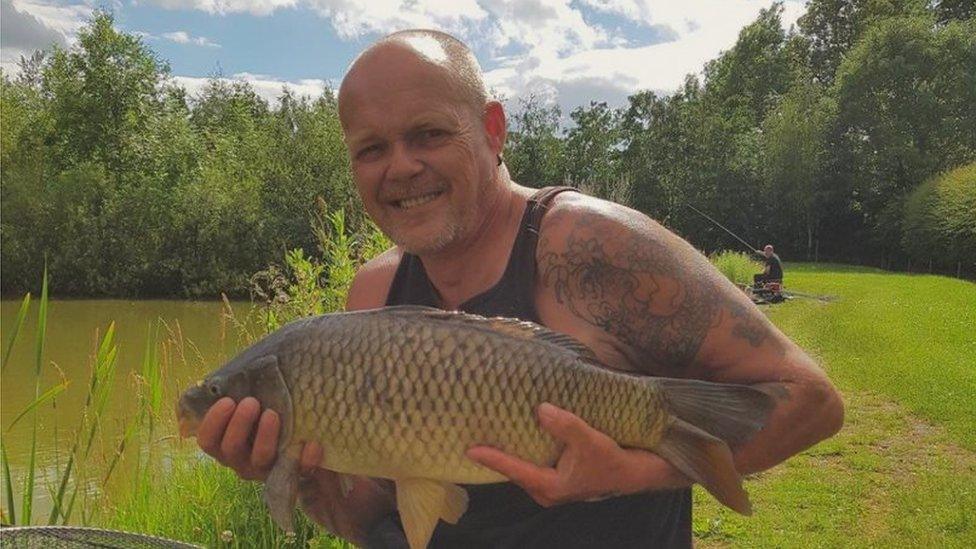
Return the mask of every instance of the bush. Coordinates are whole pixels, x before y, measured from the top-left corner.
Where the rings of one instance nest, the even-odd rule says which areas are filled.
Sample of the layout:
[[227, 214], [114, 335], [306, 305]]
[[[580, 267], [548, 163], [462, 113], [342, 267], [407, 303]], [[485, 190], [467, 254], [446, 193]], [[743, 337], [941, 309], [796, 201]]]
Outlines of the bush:
[[907, 196], [903, 212], [903, 236], [902, 243], [906, 252], [915, 261], [930, 262], [934, 268], [972, 272], [976, 271], [976, 161], [928, 180]]
[[763, 265], [745, 253], [726, 250], [720, 252], [714, 253], [710, 256], [710, 260], [715, 267], [732, 282], [738, 285], [748, 285], [752, 284], [754, 274], [763, 271]]

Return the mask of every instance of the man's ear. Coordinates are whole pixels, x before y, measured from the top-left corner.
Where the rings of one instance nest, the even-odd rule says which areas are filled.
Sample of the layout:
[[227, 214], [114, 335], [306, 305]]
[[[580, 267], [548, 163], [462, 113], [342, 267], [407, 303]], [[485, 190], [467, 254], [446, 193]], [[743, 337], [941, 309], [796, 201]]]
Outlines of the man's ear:
[[490, 101], [486, 103], [484, 111], [484, 125], [490, 147], [497, 157], [502, 154], [507, 136], [507, 124], [504, 109], [501, 103], [497, 101]]

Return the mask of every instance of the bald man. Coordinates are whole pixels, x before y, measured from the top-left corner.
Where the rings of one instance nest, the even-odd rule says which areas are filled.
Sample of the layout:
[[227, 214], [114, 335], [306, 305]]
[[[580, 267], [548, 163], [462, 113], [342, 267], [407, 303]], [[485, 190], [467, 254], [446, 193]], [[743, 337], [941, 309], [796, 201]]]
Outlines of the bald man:
[[[435, 31], [406, 31], [387, 36], [364, 51], [354, 62], [339, 89], [339, 112], [357, 189], [368, 214], [397, 245], [363, 266], [356, 276], [346, 302], [349, 310], [410, 303], [532, 320], [584, 342], [608, 366], [641, 375], [678, 377], [763, 386], [777, 401], [766, 428], [751, 440], [733, 449], [736, 466], [743, 475], [766, 469], [839, 430], [844, 412], [837, 392], [814, 361], [784, 335], [690, 245], [639, 212], [562, 188], [534, 190], [512, 182], [502, 158], [507, 133], [503, 105], [487, 97], [478, 62], [462, 42]], [[467, 457], [508, 477], [513, 482], [469, 487], [469, 509], [456, 526], [440, 522], [430, 542], [434, 547], [687, 547], [691, 545], [691, 480], [653, 453], [623, 448], [569, 412], [542, 405], [537, 412], [541, 427], [565, 445], [555, 467], [540, 467], [489, 447], [470, 448]], [[333, 533], [360, 545], [398, 547], [406, 545], [391, 493], [384, 481], [359, 477], [349, 487], [328, 471], [328, 448], [307, 445], [301, 459], [306, 473], [301, 489], [304, 510]], [[200, 425], [200, 447], [245, 478], [263, 479], [274, 460], [279, 418], [252, 399], [217, 402]]]

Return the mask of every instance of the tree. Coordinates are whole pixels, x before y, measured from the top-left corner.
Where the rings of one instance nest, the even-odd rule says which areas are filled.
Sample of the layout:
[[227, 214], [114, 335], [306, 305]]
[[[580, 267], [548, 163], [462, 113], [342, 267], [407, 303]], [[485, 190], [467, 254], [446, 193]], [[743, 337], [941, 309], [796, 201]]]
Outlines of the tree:
[[814, 76], [820, 84], [829, 85], [845, 56], [870, 26], [886, 18], [916, 15], [923, 15], [926, 11], [926, 0], [809, 0], [805, 14], [797, 22], [802, 35], [809, 41], [810, 66]]
[[823, 214], [824, 195], [829, 189], [824, 183], [823, 167], [826, 151], [826, 133], [830, 120], [829, 106], [820, 86], [811, 79], [794, 86], [764, 121], [762, 134], [763, 164], [765, 179], [769, 186], [766, 205], [773, 231], [783, 239], [792, 238], [793, 242], [800, 241], [805, 245], [807, 260], [815, 257], [814, 243]]
[[791, 61], [786, 36], [781, 24], [782, 4], [774, 4], [771, 8], [762, 10], [756, 20], [742, 29], [734, 46], [706, 65], [705, 72], [705, 101], [715, 102], [728, 120], [737, 122], [742, 128], [756, 128], [778, 97], [789, 87], [791, 72]]
[[976, 70], [976, 21], [950, 23], [937, 27], [929, 16], [883, 20], [870, 28], [841, 64], [832, 91], [838, 105], [838, 147], [849, 155], [854, 187], [858, 193], [866, 224], [874, 229], [880, 244], [888, 255], [901, 248], [899, 225], [901, 206], [896, 200], [935, 173], [970, 160], [976, 155]]
[[594, 102], [587, 107], [579, 107], [572, 112], [570, 116], [575, 125], [568, 130], [564, 146], [564, 154], [566, 169], [565, 176], [566, 180], [576, 185], [584, 185], [601, 195], [606, 195], [610, 187], [620, 177], [617, 169], [620, 141], [620, 113], [603, 102]]
[[97, 10], [91, 20], [79, 33], [77, 45], [70, 50], [55, 48], [49, 67], [44, 70], [43, 91], [52, 100], [51, 111], [57, 130], [53, 136], [61, 150], [60, 156], [67, 165], [88, 161], [103, 162], [112, 174], [126, 173], [125, 161], [129, 155], [139, 155], [139, 136], [145, 133], [147, 125], [161, 106], [160, 85], [168, 74], [168, 66], [158, 60], [139, 38], [115, 30], [113, 15]]
[[504, 158], [514, 180], [526, 185], [536, 187], [561, 184], [564, 180], [564, 168], [563, 143], [558, 135], [561, 112], [557, 104], [547, 105], [539, 96], [531, 95], [519, 101], [519, 110], [510, 117], [511, 123]]

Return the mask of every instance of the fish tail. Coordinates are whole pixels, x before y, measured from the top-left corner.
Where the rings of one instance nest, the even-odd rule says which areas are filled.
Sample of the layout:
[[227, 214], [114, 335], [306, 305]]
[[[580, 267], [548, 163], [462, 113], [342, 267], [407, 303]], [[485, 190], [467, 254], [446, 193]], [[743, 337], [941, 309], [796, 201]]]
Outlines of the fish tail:
[[762, 428], [773, 406], [772, 398], [764, 392], [750, 386], [712, 383], [693, 380], [654, 378], [654, 382], [661, 393], [673, 418], [667, 432], [653, 450], [708, 490], [723, 504], [744, 515], [751, 514], [751, 505], [741, 483], [741, 477], [735, 467], [729, 445], [746, 441]]

